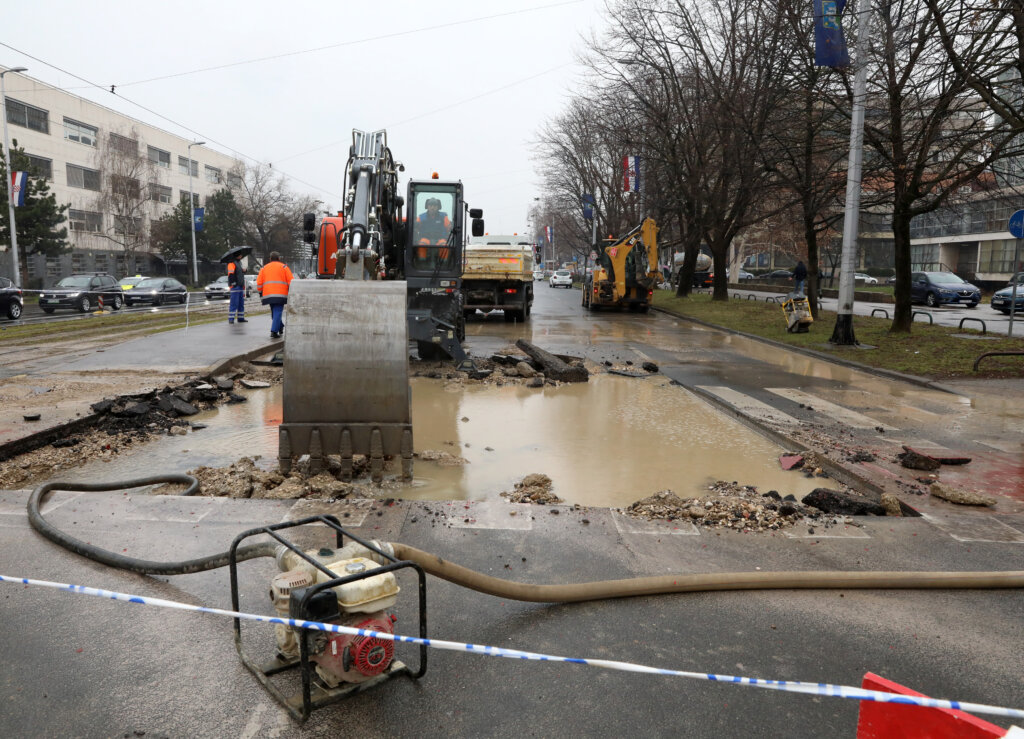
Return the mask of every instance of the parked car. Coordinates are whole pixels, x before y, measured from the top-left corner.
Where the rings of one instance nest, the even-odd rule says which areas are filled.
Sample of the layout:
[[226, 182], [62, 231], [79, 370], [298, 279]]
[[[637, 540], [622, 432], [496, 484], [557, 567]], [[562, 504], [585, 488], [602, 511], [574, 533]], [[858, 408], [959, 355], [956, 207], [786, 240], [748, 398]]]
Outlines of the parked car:
[[747, 282], [755, 280], [755, 275], [751, 273], [741, 269], [738, 272], [738, 282]]
[[855, 281], [862, 281], [868, 285], [877, 285], [879, 281], [875, 277], [868, 275], [864, 273], [854, 273]]
[[549, 280], [549, 287], [563, 286], [567, 288], [571, 288], [573, 283], [572, 280], [572, 273], [568, 270], [556, 270], [551, 276]]
[[23, 309], [23, 299], [22, 290], [10, 280], [6, 278], [0, 278], [0, 309], [7, 318], [11, 320], [17, 320], [22, 315]]
[[183, 304], [187, 301], [187, 287], [177, 280], [172, 278], [148, 278], [136, 284], [131, 291], [125, 297], [125, 304], [130, 307], [139, 304], [150, 304], [157, 306], [172, 302]]
[[896, 283], [896, 279], [895, 275], [891, 275], [893, 276], [888, 277], [885, 282], [886, 285], [895, 285]]
[[783, 269], [778, 269], [761, 276], [764, 278], [771, 279], [792, 279], [793, 275], [792, 271]]
[[973, 308], [981, 301], [981, 292], [978, 287], [965, 281], [951, 272], [914, 272], [911, 276], [911, 302], [923, 302], [930, 307], [953, 303], [965, 303], [969, 308]]
[[[213, 282], [205, 286], [204, 290], [206, 299], [211, 300], [217, 298], [229, 298], [230, 289], [227, 275], [223, 275]], [[252, 292], [255, 288], [255, 276], [250, 282], [249, 275], [247, 275], [245, 297], [250, 297]]]
[[122, 307], [124, 296], [122, 288], [111, 275], [103, 273], [82, 273], [71, 275], [62, 279], [52, 288], [45, 289], [40, 293], [39, 306], [46, 314], [51, 314], [58, 308], [76, 309], [84, 313], [89, 312], [98, 307], [100, 301], [118, 311]]
[[1015, 302], [1013, 298], [1013, 283], [995, 292], [991, 299], [991, 307], [1007, 315], [1011, 313], [1011, 306], [1014, 306], [1013, 311], [1016, 315], [1024, 313], [1024, 278], [1017, 281], [1017, 292]]
[[533, 278], [535, 281], [544, 280], [544, 270], [534, 270], [533, 274]]
[[151, 279], [149, 276], [135, 275], [136, 276], [126, 277], [120, 280], [118, 283], [122, 288], [122, 290], [126, 293], [132, 289], [135, 285], [144, 280]]

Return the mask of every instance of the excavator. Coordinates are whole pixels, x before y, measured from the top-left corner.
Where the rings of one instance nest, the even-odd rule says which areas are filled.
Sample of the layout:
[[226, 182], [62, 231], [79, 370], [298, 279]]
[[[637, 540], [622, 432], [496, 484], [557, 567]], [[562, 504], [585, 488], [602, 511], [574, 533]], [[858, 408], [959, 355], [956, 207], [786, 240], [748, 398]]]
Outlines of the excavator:
[[303, 221], [306, 243], [318, 243], [317, 280], [293, 280], [286, 310], [287, 339], [284, 346], [283, 415], [279, 431], [278, 459], [281, 472], [289, 472], [293, 459], [308, 454], [310, 474], [320, 472], [328, 455], [340, 456], [342, 480], [353, 477], [353, 455], [366, 455], [374, 482], [382, 480], [385, 458], [400, 458], [402, 479], [412, 478], [411, 392], [408, 379], [408, 342], [415, 341], [421, 359], [451, 357], [461, 364], [471, 363], [462, 347], [464, 320], [460, 285], [468, 225], [474, 237], [483, 235], [482, 211], [467, 207], [460, 181], [410, 180], [405, 198], [399, 192], [398, 175], [405, 167], [394, 159], [384, 130], [371, 133], [355, 130], [346, 169], [347, 188], [343, 212], [322, 219], [317, 235], [315, 214], [305, 214]]
[[659, 229], [653, 219], [647, 217], [642, 223], [618, 239], [607, 242], [598, 252], [598, 259], [592, 274], [586, 277], [583, 288], [582, 306], [591, 311], [601, 307], [627, 308], [632, 311], [649, 312], [654, 287], [662, 277], [658, 267], [657, 234]]

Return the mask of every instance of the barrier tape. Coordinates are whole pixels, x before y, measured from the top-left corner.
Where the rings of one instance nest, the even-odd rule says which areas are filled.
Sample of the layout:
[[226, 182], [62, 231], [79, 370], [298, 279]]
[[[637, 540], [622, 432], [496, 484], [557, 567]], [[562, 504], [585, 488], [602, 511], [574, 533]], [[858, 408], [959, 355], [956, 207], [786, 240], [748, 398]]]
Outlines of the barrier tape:
[[438, 649], [471, 653], [504, 658], [578, 664], [622, 671], [681, 677], [829, 697], [949, 709], [1014, 718], [1024, 718], [1024, 710], [966, 702], [905, 695], [832, 684], [777, 680], [673, 670], [610, 660], [556, 656], [499, 647], [407, 636], [305, 620], [257, 615], [105, 590], [92, 587], [0, 575], [0, 581], [50, 588], [126, 602], [222, 616], [272, 624], [279, 624], [322, 631], [390, 640], [401, 643], [419, 644]]

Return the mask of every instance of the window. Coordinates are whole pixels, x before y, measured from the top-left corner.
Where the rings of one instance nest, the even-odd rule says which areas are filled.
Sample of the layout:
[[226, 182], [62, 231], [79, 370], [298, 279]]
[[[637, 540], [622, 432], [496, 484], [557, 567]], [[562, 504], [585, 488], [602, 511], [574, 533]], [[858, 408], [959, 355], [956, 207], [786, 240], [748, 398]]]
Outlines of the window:
[[239, 175], [231, 173], [227, 173], [227, 184], [230, 188], [235, 189], [240, 189], [242, 186], [242, 179]]
[[141, 192], [140, 180], [122, 175], [111, 174], [111, 189], [116, 197], [127, 199], [138, 200]]
[[96, 146], [98, 132], [97, 128], [68, 118], [64, 118], [64, 139], [92, 147]]
[[[68, 215], [70, 230], [75, 231], [98, 233], [102, 231], [102, 214], [98, 212], [70, 209], [69, 208]], [[77, 267], [74, 271], [81, 271]]]
[[168, 152], [149, 146], [148, 149], [148, 159], [157, 165], [157, 166], [168, 169], [170, 168], [171, 154]]
[[134, 156], [138, 156], [138, 141], [113, 133], [111, 133], [109, 139], [111, 149], [125, 155]]
[[[185, 190], [181, 190], [180, 195], [179, 202], [187, 204], [189, 199], [189, 192]], [[200, 202], [198, 193], [193, 193], [193, 207], [199, 207], [199, 202]]]
[[172, 189], [155, 183], [149, 183], [150, 199], [157, 202], [169, 204], [172, 198]]
[[81, 253], [76, 252], [72, 254], [71, 261], [71, 267], [73, 272], [84, 272], [88, 270], [86, 259], [86, 255]]
[[52, 160], [31, 155], [26, 155], [29, 162], [29, 170], [31, 174], [37, 177], [41, 177], [49, 181], [53, 180], [52, 169]]
[[101, 187], [101, 183], [100, 172], [71, 164], [67, 164], [67, 183], [69, 187], [74, 187], [87, 189], [96, 191], [100, 191]]
[[1016, 244], [1016, 239], [1001, 239], [981, 242], [980, 257], [978, 271], [983, 272], [1008, 273], [1014, 271], [1014, 255]]
[[206, 181], [215, 184], [220, 184], [222, 180], [222, 174], [220, 169], [206, 165], [204, 168], [205, 177]]
[[134, 235], [138, 233], [142, 226], [142, 219], [124, 216], [120, 216], [114, 215], [114, 232], [121, 235], [125, 234]]
[[24, 127], [44, 133], [49, 134], [48, 117], [48, 111], [7, 98], [5, 98], [7, 121], [12, 124]]
[[[178, 159], [179, 173], [187, 175], [189, 174], [189, 161], [188, 157], [179, 156]], [[191, 163], [191, 176], [198, 177], [198, 162], [193, 159]]]

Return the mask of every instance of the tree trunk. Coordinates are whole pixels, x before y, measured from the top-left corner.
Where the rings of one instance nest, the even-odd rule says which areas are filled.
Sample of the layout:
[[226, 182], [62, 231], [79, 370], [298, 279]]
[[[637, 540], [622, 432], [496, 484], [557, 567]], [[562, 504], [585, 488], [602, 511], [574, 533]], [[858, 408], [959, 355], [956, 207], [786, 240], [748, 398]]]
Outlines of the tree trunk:
[[[693, 285], [693, 278], [701, 240], [699, 231], [691, 227], [685, 229], [683, 241], [685, 253], [683, 265], [677, 275], [678, 282], [676, 292], [676, 297], [687, 297], [691, 294]], [[680, 212], [680, 220], [684, 217]]]
[[829, 340], [831, 344], [852, 346], [859, 343], [855, 338], [852, 320], [852, 314], [839, 314], [837, 318], [832, 335]]
[[723, 237], [722, 241], [711, 244], [713, 267], [713, 286], [712, 301], [728, 301], [729, 297], [728, 290], [728, 279], [726, 275], [729, 249], [732, 241], [731, 237]]
[[817, 233], [814, 227], [814, 215], [804, 214], [804, 235], [807, 251], [807, 261], [806, 292], [812, 316], [816, 321], [819, 317], [818, 308], [818, 263], [819, 259], [818, 254]]
[[910, 333], [912, 324], [911, 286], [910, 229], [910, 221], [911, 217], [900, 209], [898, 202], [893, 217], [895, 272], [896, 282], [894, 286], [895, 303], [893, 321], [890, 328], [891, 333]]

